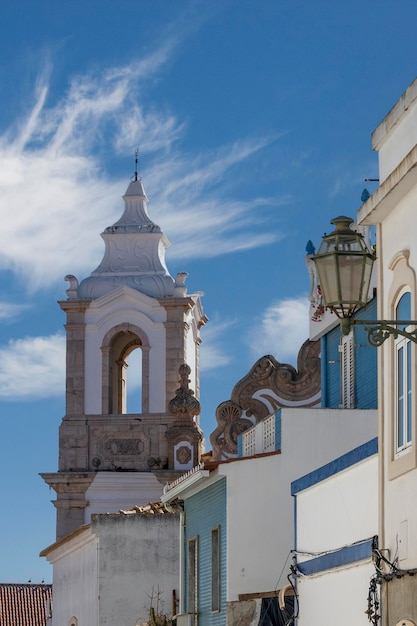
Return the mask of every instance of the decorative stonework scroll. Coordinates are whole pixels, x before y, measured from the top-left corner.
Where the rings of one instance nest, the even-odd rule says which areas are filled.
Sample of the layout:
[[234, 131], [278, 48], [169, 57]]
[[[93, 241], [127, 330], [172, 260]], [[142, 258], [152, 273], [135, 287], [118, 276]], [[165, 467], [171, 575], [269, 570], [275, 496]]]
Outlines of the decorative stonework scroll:
[[175, 396], [169, 403], [169, 410], [174, 417], [172, 425], [165, 434], [168, 444], [168, 466], [172, 467], [176, 470], [188, 470], [200, 462], [201, 454], [203, 450], [203, 435], [195, 419], [199, 414], [201, 409], [199, 401], [194, 396], [194, 391], [189, 388], [191, 368], [187, 364], [183, 364], [179, 367], [180, 383]]
[[89, 416], [90, 427], [88, 438], [85, 443], [88, 447], [89, 471], [148, 471], [150, 459], [152, 458], [160, 460], [158, 468], [163, 468], [162, 457], [168, 455], [164, 440], [160, 441], [158, 433], [152, 432], [152, 426], [139, 421], [133, 417], [121, 414], [115, 419], [109, 419], [101, 422], [98, 416]]
[[247, 429], [281, 407], [301, 406], [306, 407], [316, 406], [320, 401], [320, 342], [307, 340], [300, 349], [297, 361], [298, 370], [288, 364], [282, 364], [271, 355], [267, 355], [259, 359], [247, 374], [235, 386], [231, 395], [231, 399], [220, 404], [216, 410], [217, 427], [210, 436], [213, 453], [216, 459], [226, 458], [237, 454], [237, 436]]
[[142, 439], [130, 439], [126, 438], [120, 439], [114, 438], [106, 441], [104, 447], [106, 451], [113, 456], [134, 455], [141, 455], [144, 450], [144, 444]]
[[176, 450], [176, 461], [181, 465], [185, 465], [189, 463], [192, 458], [192, 451], [188, 446], [182, 445]]
[[222, 458], [225, 456], [234, 456], [237, 452], [237, 436], [255, 424], [255, 422], [242, 416], [243, 412], [241, 408], [230, 400], [222, 403], [216, 408], [216, 418], [218, 425], [215, 431], [211, 434], [210, 439], [216, 459]]
[[194, 417], [200, 414], [201, 407], [199, 401], [194, 396], [194, 391], [189, 388], [190, 379], [188, 378], [191, 372], [191, 368], [186, 364], [182, 364], [179, 369], [180, 379], [180, 386], [176, 391], [176, 396], [169, 402], [169, 410], [176, 419], [173, 426], [188, 425], [193, 422]]

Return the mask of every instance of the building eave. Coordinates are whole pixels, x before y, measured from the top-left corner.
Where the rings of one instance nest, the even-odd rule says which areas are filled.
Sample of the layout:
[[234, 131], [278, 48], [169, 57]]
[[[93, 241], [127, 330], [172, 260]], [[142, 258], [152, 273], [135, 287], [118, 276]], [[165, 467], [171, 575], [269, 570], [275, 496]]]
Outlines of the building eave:
[[388, 176], [380, 186], [360, 208], [357, 217], [357, 223], [365, 225], [374, 225], [382, 222], [405, 195], [410, 192], [413, 187], [417, 185], [417, 146], [415, 146], [404, 158], [394, 171]]
[[53, 556], [58, 550], [63, 553], [59, 555], [61, 557], [74, 549], [74, 546], [69, 547], [69, 543], [73, 544], [74, 539], [78, 538], [77, 545], [81, 545], [90, 542], [94, 537], [91, 532], [91, 524], [84, 524], [66, 535], [40, 552], [39, 557], [45, 557], [52, 562], [50, 556], [54, 562]]
[[161, 496], [161, 500], [164, 504], [169, 503], [179, 498], [183, 499], [186, 493], [198, 486], [209, 477], [211, 471], [198, 467], [191, 471], [189, 474], [185, 475], [183, 480], [179, 479], [171, 487], [168, 485], [164, 488], [164, 492]]
[[417, 79], [415, 79], [411, 85], [410, 85], [372, 133], [372, 148], [375, 150], [379, 150], [382, 144], [395, 126], [399, 123], [405, 113], [417, 98]]

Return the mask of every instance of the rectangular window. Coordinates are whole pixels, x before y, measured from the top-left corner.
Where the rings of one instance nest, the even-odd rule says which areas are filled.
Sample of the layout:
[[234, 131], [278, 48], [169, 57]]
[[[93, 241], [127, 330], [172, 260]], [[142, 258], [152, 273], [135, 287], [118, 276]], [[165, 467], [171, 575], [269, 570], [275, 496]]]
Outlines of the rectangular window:
[[411, 341], [405, 337], [401, 337], [395, 342], [396, 358], [396, 413], [395, 417], [396, 421], [396, 453], [400, 454], [406, 450], [411, 446], [412, 436], [412, 384], [411, 361]]
[[341, 408], [354, 408], [354, 339], [353, 330], [346, 336], [342, 337], [341, 344], [339, 348], [341, 355]]
[[188, 574], [187, 579], [188, 586], [187, 601], [187, 612], [192, 615], [191, 622], [192, 626], [197, 626], [198, 600], [198, 538], [196, 537], [188, 540], [188, 549], [187, 570]]
[[212, 529], [211, 542], [211, 608], [212, 612], [216, 612], [220, 611], [220, 527]]

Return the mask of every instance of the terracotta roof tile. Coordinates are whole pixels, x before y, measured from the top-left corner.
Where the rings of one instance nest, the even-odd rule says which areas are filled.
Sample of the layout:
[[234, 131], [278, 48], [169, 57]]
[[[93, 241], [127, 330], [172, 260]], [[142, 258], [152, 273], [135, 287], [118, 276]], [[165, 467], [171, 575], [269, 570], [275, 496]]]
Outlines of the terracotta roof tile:
[[147, 504], [141, 506], [135, 505], [132, 509], [128, 510], [120, 510], [119, 514], [129, 515], [133, 514], [150, 515], [171, 515], [165, 508], [164, 504], [161, 502], [151, 502]]
[[0, 583], [0, 622], [1, 626], [46, 626], [52, 610], [52, 584], [10, 584]]

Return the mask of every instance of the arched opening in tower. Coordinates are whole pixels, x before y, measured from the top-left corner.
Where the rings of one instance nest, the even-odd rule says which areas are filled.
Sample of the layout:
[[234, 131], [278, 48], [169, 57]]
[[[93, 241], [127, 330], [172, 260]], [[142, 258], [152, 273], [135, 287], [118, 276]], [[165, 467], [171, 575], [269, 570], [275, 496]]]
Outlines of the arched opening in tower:
[[129, 354], [126, 359], [127, 366], [125, 370], [125, 387], [124, 391], [125, 395], [125, 413], [142, 413], [142, 349], [139, 347], [132, 350]]

